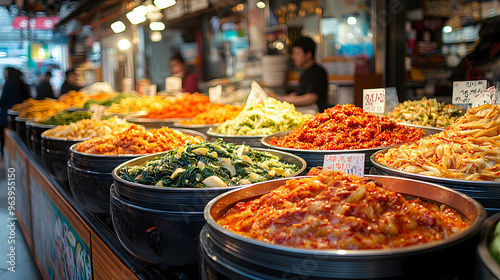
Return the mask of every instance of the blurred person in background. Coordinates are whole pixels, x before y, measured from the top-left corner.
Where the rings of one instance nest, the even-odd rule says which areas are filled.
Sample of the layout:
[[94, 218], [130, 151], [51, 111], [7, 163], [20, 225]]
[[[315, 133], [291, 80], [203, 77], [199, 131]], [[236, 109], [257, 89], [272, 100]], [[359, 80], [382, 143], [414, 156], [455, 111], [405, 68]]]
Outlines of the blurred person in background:
[[1, 131], [0, 136], [1, 143], [0, 144], [1, 155], [3, 158], [4, 136], [4, 129], [8, 126], [7, 115], [7, 111], [14, 105], [22, 102], [30, 97], [29, 87], [24, 81], [22, 72], [14, 68], [10, 67], [6, 67], [4, 71], [5, 83], [0, 100], [0, 127]]
[[72, 90], [77, 91], [79, 91], [82, 87], [78, 86], [76, 73], [74, 69], [69, 70], [65, 72], [65, 77], [66, 77], [61, 87], [60, 94], [61, 95], [67, 93]]
[[[321, 66], [317, 64], [315, 58], [316, 44], [310, 37], [301, 37], [294, 42], [292, 46], [292, 58], [296, 67], [301, 68], [303, 71], [300, 77], [299, 85], [296, 91], [283, 96], [280, 96], [270, 89], [266, 89], [268, 95], [281, 101], [284, 101], [293, 104], [298, 107], [314, 106], [316, 103], [318, 112], [323, 112], [327, 107], [328, 76], [326, 70]], [[300, 107], [296, 109], [300, 111]]]
[[56, 99], [55, 98], [55, 97], [50, 80], [53, 74], [49, 71], [47, 71], [40, 81], [37, 87], [37, 94], [36, 99], [38, 100], [42, 100], [46, 98]]
[[171, 58], [169, 62], [169, 66], [173, 77], [180, 77], [182, 80], [182, 88], [183, 92], [187, 92], [192, 93], [198, 92], [198, 82], [197, 75], [189, 71], [186, 67], [185, 60], [179, 52], [175, 52]]

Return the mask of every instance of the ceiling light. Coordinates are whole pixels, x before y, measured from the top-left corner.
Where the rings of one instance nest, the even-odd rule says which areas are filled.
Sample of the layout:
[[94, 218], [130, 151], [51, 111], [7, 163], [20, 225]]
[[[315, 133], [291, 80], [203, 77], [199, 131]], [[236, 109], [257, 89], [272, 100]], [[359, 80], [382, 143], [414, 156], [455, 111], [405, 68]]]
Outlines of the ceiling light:
[[118, 42], [118, 46], [120, 50], [127, 50], [130, 46], [130, 42], [126, 39], [122, 39]]
[[114, 33], [120, 33], [124, 31], [125, 31], [126, 27], [124, 23], [121, 21], [117, 21], [113, 23], [112, 22], [111, 26], [110, 26]]
[[131, 11], [126, 14], [127, 19], [134, 25], [141, 23], [145, 21], [146, 21], [147, 8], [144, 6], [142, 5], [135, 8]]
[[452, 27], [447, 25], [448, 26], [444, 26], [442, 29], [442, 32], [445, 33], [451, 33], [453, 31]]
[[356, 17], [352, 16], [351, 16], [349, 17], [348, 17], [347, 21], [348, 25], [354, 25], [358, 22], [357, 21]]
[[266, 6], [266, 4], [262, 1], [260, 1], [256, 3], [256, 6], [260, 9], [264, 9]]
[[158, 8], [163, 9], [170, 7], [176, 4], [176, 1], [174, 0], [154, 0], [154, 3]]
[[165, 29], [165, 24], [162, 22], [151, 22], [149, 26], [151, 30], [156, 31], [160, 31]]
[[156, 32], [152, 32], [151, 35], [151, 41], [156, 42], [157, 42], [162, 40], [162, 37], [161, 32], [155, 31]]

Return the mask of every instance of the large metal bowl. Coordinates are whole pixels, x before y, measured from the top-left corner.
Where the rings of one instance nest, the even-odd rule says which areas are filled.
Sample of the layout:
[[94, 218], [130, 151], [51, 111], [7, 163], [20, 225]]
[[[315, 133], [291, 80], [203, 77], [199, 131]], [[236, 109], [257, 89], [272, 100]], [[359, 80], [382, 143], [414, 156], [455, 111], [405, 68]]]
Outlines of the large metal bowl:
[[212, 127], [208, 129], [207, 134], [209, 138], [209, 141], [215, 141], [219, 138], [222, 138], [225, 142], [229, 143], [233, 143], [239, 145], [244, 144], [248, 145], [252, 147], [266, 147], [262, 145], [261, 140], [266, 135], [247, 135], [249, 136], [241, 135], [230, 135], [218, 133], [216, 131], [216, 127]]
[[[164, 154], [164, 152], [152, 154], [135, 154], [113, 155], [99, 155], [79, 152], [75, 150], [77, 144], [73, 144], [69, 149], [69, 153], [70, 157], [67, 163], [67, 170], [69, 186], [74, 197], [83, 208], [90, 213], [101, 214], [109, 214], [109, 201], [110, 187], [113, 183], [112, 171], [119, 165], [130, 160], [147, 155], [157, 155]], [[188, 135], [201, 137], [205, 140], [206, 136], [199, 132], [185, 129], [175, 129]]]
[[[203, 216], [203, 210], [208, 202], [218, 195], [231, 190], [240, 188], [243, 186], [235, 186], [223, 188], [173, 188], [152, 186], [134, 183], [124, 180], [118, 176], [118, 172], [125, 166], [135, 166], [151, 160], [163, 154], [158, 154], [141, 157], [131, 160], [120, 165], [113, 170], [114, 183], [111, 192], [110, 200], [113, 225], [118, 238], [126, 250], [136, 257], [146, 262], [156, 264], [164, 264], [168, 266], [184, 266], [196, 264], [198, 257], [199, 234], [205, 223]], [[296, 164], [301, 170], [292, 176], [300, 175], [305, 171], [306, 165], [305, 161], [298, 157], [287, 153], [263, 149], [254, 150], [266, 151], [279, 156], [282, 161]]]
[[289, 134], [292, 131], [288, 131], [284, 132], [280, 132], [269, 135], [265, 137], [261, 140], [263, 146], [273, 149], [283, 151], [297, 155], [304, 159], [307, 163], [309, 169], [313, 167], [323, 166], [324, 162], [325, 155], [346, 154], [365, 154], [365, 159], [364, 166], [365, 174], [368, 174], [370, 169], [372, 166], [370, 159], [370, 156], [381, 149], [385, 149], [385, 147], [381, 148], [362, 149], [344, 150], [309, 150], [288, 148], [276, 146], [269, 143], [273, 137], [283, 137]]
[[202, 133], [207, 134], [207, 133], [209, 129], [218, 125], [220, 124], [184, 124], [179, 121], [173, 123], [172, 127], [178, 128], [182, 128], [187, 129], [198, 131]]
[[125, 119], [129, 122], [141, 125], [147, 128], [161, 128], [162, 126], [166, 126], [170, 127], [176, 122], [183, 120], [189, 120], [187, 119], [180, 118], [172, 119], [160, 119], [144, 118], [126, 117]]
[[479, 201], [486, 209], [490, 215], [500, 211], [500, 193], [499, 182], [489, 181], [477, 181], [446, 178], [431, 176], [410, 173], [386, 166], [376, 160], [376, 155], [386, 153], [389, 149], [384, 149], [373, 154], [370, 159], [377, 172], [382, 175], [388, 175], [420, 180], [432, 183], [435, 183], [446, 186], [463, 193]]
[[423, 126], [410, 124], [404, 123], [399, 123], [397, 124], [402, 125], [410, 127], [418, 128], [423, 130], [425, 134], [425, 136], [430, 135], [436, 134], [441, 132], [445, 129], [443, 128], [439, 128], [428, 126]]
[[444, 240], [400, 248], [364, 250], [324, 250], [302, 249], [272, 244], [240, 235], [228, 230], [217, 224], [216, 220], [237, 202], [257, 198], [285, 184], [287, 179], [274, 180], [231, 191], [223, 194], [208, 203], [204, 211], [207, 224], [200, 236], [201, 258], [201, 278], [211, 275], [208, 279], [367, 279], [472, 279], [475, 248], [479, 231], [486, 217], [486, 213], [482, 205], [473, 199], [454, 190], [434, 184], [403, 178], [380, 176], [367, 176], [383, 183], [389, 190], [434, 201], [445, 204], [455, 209], [470, 221], [470, 227], [464, 231]]
[[26, 130], [26, 123], [27, 121], [31, 121], [32, 119], [16, 117], [15, 119], [16, 121], [16, 132], [23, 142], [28, 145]]
[[478, 260], [476, 268], [476, 279], [485, 279], [491, 280], [496, 279], [500, 279], [500, 265], [492, 256], [490, 252], [489, 247], [494, 237], [495, 229], [500, 219], [500, 213], [497, 213], [487, 219], [482, 228], [479, 243], [477, 247]]

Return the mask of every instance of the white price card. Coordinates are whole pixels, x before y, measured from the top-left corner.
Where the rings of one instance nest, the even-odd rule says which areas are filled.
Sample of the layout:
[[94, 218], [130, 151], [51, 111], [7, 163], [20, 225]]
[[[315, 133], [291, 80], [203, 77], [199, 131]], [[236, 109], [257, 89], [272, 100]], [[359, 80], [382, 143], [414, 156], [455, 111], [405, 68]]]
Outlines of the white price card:
[[132, 92], [133, 90], [133, 79], [129, 78], [123, 78], [122, 83], [123, 92]]
[[165, 80], [165, 88], [166, 92], [178, 92], [182, 91], [182, 79], [179, 77], [167, 77]]
[[149, 96], [156, 96], [157, 92], [157, 85], [153, 84], [148, 86], [147, 87], [146, 95]]
[[453, 82], [453, 87], [452, 104], [470, 104], [472, 101], [472, 96], [480, 93], [486, 91], [487, 80], [478, 80], [474, 81], [457, 81]]
[[218, 85], [214, 87], [210, 87], [208, 91], [209, 91], [209, 98], [210, 102], [215, 103], [220, 103], [222, 98], [222, 93], [223, 93], [222, 89], [222, 85]]
[[376, 89], [363, 89], [363, 109], [367, 112], [369, 113], [382, 114], [385, 112], [385, 89], [383, 88], [378, 88]]
[[365, 154], [334, 154], [330, 155], [324, 155], [324, 161], [323, 166], [325, 169], [329, 169], [338, 171], [342, 171], [349, 174], [360, 176], [364, 176]]
[[484, 91], [479, 93], [472, 96], [471, 101], [472, 107], [474, 107], [486, 104], [495, 104], [496, 102], [496, 89], [494, 86], [490, 87]]
[[105, 106], [99, 105], [98, 105], [94, 107], [95, 111], [94, 109], [91, 119], [94, 120], [101, 120], [104, 114], [105, 110]]
[[247, 98], [246, 102], [245, 107], [249, 107], [254, 104], [259, 103], [261, 103], [264, 99], [268, 97], [268, 95], [266, 92], [258, 82], [254, 81], [252, 81], [251, 86], [251, 90]]

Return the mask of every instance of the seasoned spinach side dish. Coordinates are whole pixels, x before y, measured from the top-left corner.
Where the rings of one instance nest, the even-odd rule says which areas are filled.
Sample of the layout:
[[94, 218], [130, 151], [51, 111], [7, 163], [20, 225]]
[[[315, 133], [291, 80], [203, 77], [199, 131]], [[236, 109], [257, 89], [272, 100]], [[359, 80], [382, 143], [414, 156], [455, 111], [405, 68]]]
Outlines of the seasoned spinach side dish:
[[119, 176], [125, 180], [142, 184], [179, 188], [203, 188], [235, 186], [259, 182], [267, 180], [287, 177], [299, 171], [299, 167], [293, 164], [279, 161], [279, 157], [266, 152], [256, 151], [245, 145], [237, 145], [230, 143], [226, 143], [221, 139], [214, 143], [188, 144], [170, 151], [164, 156], [147, 162], [139, 166], [126, 166], [119, 171]]

